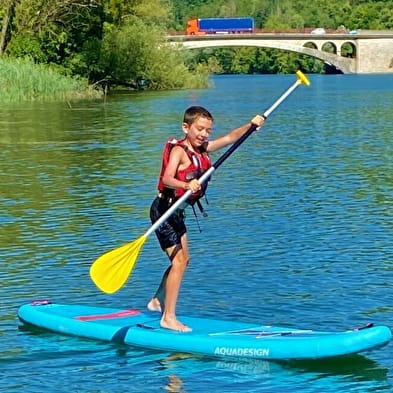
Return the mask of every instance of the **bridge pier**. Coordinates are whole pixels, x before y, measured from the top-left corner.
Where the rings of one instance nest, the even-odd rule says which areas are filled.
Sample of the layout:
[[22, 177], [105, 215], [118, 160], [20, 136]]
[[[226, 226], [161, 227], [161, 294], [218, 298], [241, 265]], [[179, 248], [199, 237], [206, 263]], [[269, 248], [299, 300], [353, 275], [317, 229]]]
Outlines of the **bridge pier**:
[[383, 38], [377, 40], [365, 38], [357, 41], [357, 47], [356, 70], [357, 73], [393, 73], [393, 39]]

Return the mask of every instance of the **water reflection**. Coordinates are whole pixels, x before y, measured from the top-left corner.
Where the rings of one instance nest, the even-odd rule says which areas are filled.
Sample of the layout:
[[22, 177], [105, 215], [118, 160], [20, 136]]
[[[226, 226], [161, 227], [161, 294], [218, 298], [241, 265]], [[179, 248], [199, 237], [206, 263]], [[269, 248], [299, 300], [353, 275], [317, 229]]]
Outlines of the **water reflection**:
[[[145, 245], [133, 274], [124, 289], [111, 296], [98, 292], [87, 273], [93, 260], [104, 252], [139, 237], [149, 227], [148, 210], [155, 191], [163, 144], [170, 136], [180, 136], [181, 115], [187, 106], [196, 104], [208, 107], [217, 119], [213, 135], [220, 135], [267, 108], [293, 81], [293, 76], [224, 76], [215, 79], [213, 89], [175, 92], [146, 92], [110, 97], [107, 102], [81, 102], [76, 105], [40, 104], [0, 108], [0, 205], [0, 291], [3, 299], [0, 307], [1, 363], [7, 391], [69, 391], [86, 391], [161, 391], [166, 386], [175, 391], [298, 392], [325, 391], [371, 391], [391, 388], [391, 344], [362, 357], [352, 357], [336, 361], [283, 363], [231, 361], [193, 357], [176, 358], [170, 354], [154, 353], [43, 333], [33, 334], [17, 329], [16, 310], [23, 303], [42, 298], [58, 302], [143, 308], [155, 287], [167, 262], [153, 236]], [[393, 318], [391, 302], [393, 276], [392, 215], [393, 187], [392, 90], [393, 75], [381, 76], [311, 76], [311, 87], [297, 90], [268, 120], [265, 127], [240, 148], [214, 176], [208, 190], [209, 218], [201, 219], [202, 233], [198, 231], [191, 212], [188, 216], [192, 258], [184, 283], [179, 304], [179, 314], [228, 319], [303, 328], [341, 330], [370, 323], [389, 325]]]
[[183, 387], [183, 381], [175, 375], [170, 375], [168, 376], [169, 382], [168, 380], [168, 385], [165, 386], [165, 390], [171, 393], [184, 393], [185, 391]]
[[[197, 374], [202, 380], [197, 382], [198, 390], [202, 384], [208, 386], [208, 375], [214, 369], [219, 371], [223, 378], [233, 378], [233, 381], [252, 382], [259, 381], [269, 381], [269, 385], [292, 383], [307, 383], [317, 380], [321, 381], [320, 386], [331, 387], [328, 391], [335, 391], [334, 383], [340, 381], [345, 382], [345, 386], [349, 389], [361, 382], [369, 382], [373, 388], [386, 386], [389, 369], [362, 355], [352, 355], [334, 358], [318, 360], [300, 360], [276, 362], [253, 359], [218, 359], [198, 356], [182, 353], [175, 353], [160, 358], [160, 354], [156, 353], [157, 366], [153, 368], [160, 375], [166, 375], [165, 389], [170, 392], [188, 392], [187, 383], [191, 374], [194, 380]], [[132, 363], [131, 357], [135, 356], [134, 350], [130, 350], [130, 354], [125, 350], [122, 354]], [[150, 358], [154, 359], [154, 352], [148, 352]], [[298, 391], [297, 388], [291, 389], [287, 391]], [[192, 387], [189, 391], [195, 391]]]

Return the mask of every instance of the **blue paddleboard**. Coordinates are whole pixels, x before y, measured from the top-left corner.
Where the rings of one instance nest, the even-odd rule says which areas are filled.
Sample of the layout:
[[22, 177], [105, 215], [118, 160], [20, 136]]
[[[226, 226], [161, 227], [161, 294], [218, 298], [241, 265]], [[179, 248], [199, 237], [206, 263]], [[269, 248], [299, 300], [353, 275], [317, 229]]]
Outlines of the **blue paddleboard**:
[[160, 327], [160, 313], [144, 313], [135, 309], [123, 309], [77, 305], [57, 304], [46, 301], [35, 301], [19, 307], [18, 316], [22, 323], [47, 329], [59, 333], [100, 340], [122, 343], [140, 347], [173, 352], [181, 352], [222, 357], [254, 358], [276, 360], [303, 359], [317, 359], [363, 352], [388, 344], [393, 335], [389, 327], [368, 325], [362, 328], [338, 332], [330, 332], [261, 325], [260, 324], [180, 316], [180, 320], [192, 328], [192, 332], [177, 332]]

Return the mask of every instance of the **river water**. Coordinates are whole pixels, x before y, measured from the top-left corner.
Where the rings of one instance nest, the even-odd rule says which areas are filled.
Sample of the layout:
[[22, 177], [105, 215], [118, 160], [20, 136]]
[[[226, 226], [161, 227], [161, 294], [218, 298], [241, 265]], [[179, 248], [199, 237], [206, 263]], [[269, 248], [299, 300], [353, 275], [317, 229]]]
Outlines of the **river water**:
[[[140, 92], [118, 95], [103, 101], [62, 104], [30, 104], [0, 108], [0, 231], [1, 262], [0, 349], [0, 391], [9, 392], [283, 392], [356, 392], [393, 391], [392, 344], [359, 356], [311, 362], [232, 361], [151, 351], [19, 328], [17, 307], [38, 298], [63, 303], [143, 308], [155, 289], [167, 262], [153, 234], [146, 242], [128, 284], [112, 296], [100, 292], [89, 279], [89, 265], [102, 253], [141, 236], [149, 227], [148, 210], [156, 189], [162, 146], [170, 136], [181, 136], [182, 111], [190, 105], [204, 105], [215, 115], [214, 135], [219, 135], [249, 120], [254, 114], [264, 112], [295, 80], [294, 75], [255, 76], [214, 76], [211, 89], [168, 92]], [[178, 307], [179, 314], [323, 330], [342, 330], [370, 323], [393, 325], [393, 110], [393, 75], [311, 75], [311, 87], [301, 86], [268, 118], [266, 125], [239, 148], [214, 175], [208, 190], [208, 218], [199, 217], [201, 233], [191, 210], [187, 214], [192, 260], [184, 281]]]

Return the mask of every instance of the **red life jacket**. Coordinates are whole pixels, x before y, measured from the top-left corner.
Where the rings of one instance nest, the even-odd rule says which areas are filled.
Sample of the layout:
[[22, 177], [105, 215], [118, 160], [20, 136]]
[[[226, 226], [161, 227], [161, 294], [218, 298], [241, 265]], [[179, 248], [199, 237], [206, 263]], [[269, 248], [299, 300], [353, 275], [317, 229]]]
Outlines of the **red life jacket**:
[[[175, 176], [180, 181], [188, 182], [193, 179], [198, 179], [207, 170], [211, 167], [211, 160], [206, 150], [206, 146], [202, 146], [200, 149], [200, 153], [196, 153], [188, 148], [188, 147], [185, 143], [185, 139], [179, 140], [172, 138], [166, 142], [163, 152], [163, 157], [161, 170], [158, 185], [158, 189], [165, 197], [178, 199], [187, 191], [181, 188], [174, 189], [166, 187], [165, 186], [162, 180], [165, 171], [168, 164], [171, 150], [175, 146], [179, 146], [184, 149], [191, 162], [187, 168], [178, 171]], [[189, 200], [196, 201], [204, 195], [207, 187], [207, 181], [202, 186], [201, 192], [191, 194]]]

